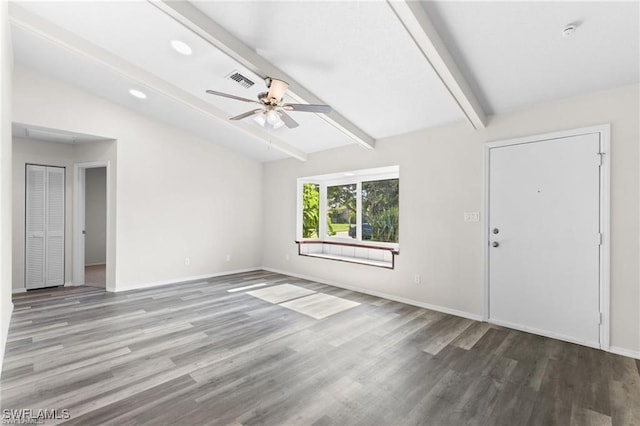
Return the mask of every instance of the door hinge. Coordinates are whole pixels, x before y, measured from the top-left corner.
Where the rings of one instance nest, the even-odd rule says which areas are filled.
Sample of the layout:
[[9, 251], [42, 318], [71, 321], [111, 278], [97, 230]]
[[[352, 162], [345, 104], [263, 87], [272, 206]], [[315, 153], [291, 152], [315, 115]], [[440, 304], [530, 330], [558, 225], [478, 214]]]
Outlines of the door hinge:
[[598, 244], [600, 247], [603, 243], [603, 235], [602, 233], [598, 233]]
[[602, 312], [600, 312], [598, 318], [598, 323], [599, 325], [603, 324], [603, 316]]
[[604, 158], [603, 160], [605, 153], [603, 152], [599, 152], [598, 154], [597, 152], [598, 158], [598, 166], [602, 166], [604, 161]]

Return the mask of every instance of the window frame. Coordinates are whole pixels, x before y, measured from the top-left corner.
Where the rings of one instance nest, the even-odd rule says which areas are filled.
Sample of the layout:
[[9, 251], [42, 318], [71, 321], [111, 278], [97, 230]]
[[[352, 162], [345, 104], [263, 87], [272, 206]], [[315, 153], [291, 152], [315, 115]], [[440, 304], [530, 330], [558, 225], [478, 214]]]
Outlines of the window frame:
[[[385, 248], [399, 249], [399, 240], [395, 243], [366, 240], [362, 240], [362, 219], [363, 214], [362, 205], [362, 182], [368, 182], [395, 179], [400, 179], [399, 172], [399, 166], [392, 166], [370, 169], [366, 169], [342, 172], [330, 174], [297, 178], [297, 198], [296, 209], [297, 213], [296, 228], [296, 235], [297, 241], [323, 241], [356, 245], [373, 246]], [[328, 211], [327, 192], [327, 187], [332, 186], [349, 185], [356, 184], [356, 238], [347, 238], [328, 235], [327, 216]], [[303, 210], [303, 186], [308, 183], [319, 185], [319, 238], [302, 238]], [[400, 206], [398, 201], [398, 210]]]

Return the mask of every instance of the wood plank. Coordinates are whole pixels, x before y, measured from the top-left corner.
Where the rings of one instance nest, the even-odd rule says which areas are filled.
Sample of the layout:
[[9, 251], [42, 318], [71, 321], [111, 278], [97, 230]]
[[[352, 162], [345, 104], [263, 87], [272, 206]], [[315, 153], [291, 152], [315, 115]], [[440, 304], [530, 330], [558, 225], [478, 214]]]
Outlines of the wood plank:
[[[640, 376], [636, 360], [588, 348], [386, 300], [275, 273], [259, 271], [115, 294], [83, 287], [51, 289], [14, 295], [14, 303], [20, 308], [13, 316], [0, 385], [2, 409], [70, 409], [71, 425], [205, 424], [326, 425], [422, 424], [447, 425], [629, 425], [640, 424]], [[262, 283], [261, 290], [288, 284], [310, 294], [323, 294], [359, 303], [357, 307], [318, 320], [239, 291], [228, 290]]]

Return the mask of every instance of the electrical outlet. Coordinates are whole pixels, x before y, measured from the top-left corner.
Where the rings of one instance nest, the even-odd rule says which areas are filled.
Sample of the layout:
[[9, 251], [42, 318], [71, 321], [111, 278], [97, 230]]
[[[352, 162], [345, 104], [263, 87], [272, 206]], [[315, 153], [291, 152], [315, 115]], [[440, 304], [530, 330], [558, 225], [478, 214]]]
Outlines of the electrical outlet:
[[285, 260], [288, 261], [290, 260], [290, 256], [287, 252], [287, 254], [285, 254]]
[[230, 262], [231, 260], [231, 256], [232, 255], [228, 254], [226, 256], [226, 262]]
[[189, 257], [185, 257], [184, 262], [185, 265], [189, 266], [190, 264], [190, 259]]
[[414, 284], [420, 284], [421, 282], [421, 275], [419, 274], [415, 274], [414, 277]]

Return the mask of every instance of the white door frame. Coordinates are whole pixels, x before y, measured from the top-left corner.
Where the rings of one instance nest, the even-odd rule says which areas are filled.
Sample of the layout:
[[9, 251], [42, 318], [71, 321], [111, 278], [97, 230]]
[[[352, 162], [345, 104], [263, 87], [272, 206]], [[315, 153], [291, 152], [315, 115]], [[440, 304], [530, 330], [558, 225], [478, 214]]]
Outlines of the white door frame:
[[[24, 244], [24, 287], [26, 290], [39, 289], [64, 285], [67, 277], [66, 272], [66, 265], [67, 263], [65, 254], [68, 243], [66, 236], [67, 223], [66, 214], [66, 201], [68, 196], [66, 186], [67, 167], [65, 166], [38, 164], [37, 163], [25, 163], [25, 220], [24, 233], [25, 237]], [[46, 212], [43, 218], [43, 244], [42, 287], [29, 287], [29, 279], [28, 268], [29, 264], [28, 241], [29, 236], [28, 227], [30, 210], [29, 207], [29, 171], [30, 167], [36, 167], [44, 169], [44, 174], [43, 195], [44, 199], [43, 204]], [[49, 232], [48, 226], [49, 204], [47, 201], [49, 197], [49, 168], [62, 169], [62, 175], [63, 183], [62, 187], [63, 195], [63, 228], [61, 237], [63, 241], [62, 258], [62, 281], [60, 284], [50, 285], [48, 279], [48, 262], [49, 252], [47, 243]]]
[[602, 237], [599, 254], [600, 267], [599, 288], [601, 318], [600, 329], [600, 348], [607, 351], [610, 347], [610, 154], [610, 124], [604, 124], [595, 126], [530, 136], [504, 140], [493, 141], [485, 143], [485, 181], [484, 186], [485, 190], [483, 232], [484, 278], [484, 288], [483, 321], [490, 322], [489, 313], [490, 298], [489, 293], [489, 217], [490, 153], [491, 149], [506, 146], [538, 142], [546, 140], [597, 133], [600, 137], [601, 155], [602, 160], [600, 170], [600, 230]]
[[99, 161], [78, 163], [74, 164], [73, 211], [73, 285], [77, 286], [85, 284], [85, 264], [84, 260], [85, 254], [85, 239], [83, 233], [85, 226], [85, 173], [87, 168], [95, 168], [106, 167], [106, 192], [107, 196], [106, 203], [106, 254], [107, 258], [105, 276], [108, 278], [111, 266], [108, 260], [110, 251], [109, 243], [110, 227], [110, 217], [111, 213], [109, 196], [110, 192], [110, 163], [107, 159], [103, 161]]

